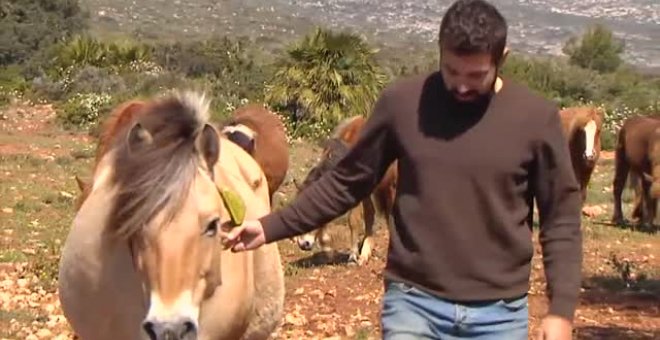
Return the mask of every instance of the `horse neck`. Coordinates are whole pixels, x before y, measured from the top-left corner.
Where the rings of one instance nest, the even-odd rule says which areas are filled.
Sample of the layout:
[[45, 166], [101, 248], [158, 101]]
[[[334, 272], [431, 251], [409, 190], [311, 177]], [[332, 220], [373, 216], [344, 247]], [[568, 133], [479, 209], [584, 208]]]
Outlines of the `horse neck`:
[[215, 183], [219, 189], [226, 188], [237, 191], [241, 195], [256, 194], [259, 198], [265, 191], [265, 197], [269, 197], [267, 181], [263, 171], [254, 158], [237, 145], [222, 136], [220, 139], [220, 156], [213, 169]]

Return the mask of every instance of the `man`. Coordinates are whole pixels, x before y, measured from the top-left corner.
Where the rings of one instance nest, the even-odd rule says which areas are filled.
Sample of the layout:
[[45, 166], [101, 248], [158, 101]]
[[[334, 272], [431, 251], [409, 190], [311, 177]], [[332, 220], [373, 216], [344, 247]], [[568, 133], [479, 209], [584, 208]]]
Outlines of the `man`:
[[533, 202], [536, 198], [540, 219], [540, 237], [548, 286], [549, 310], [541, 325], [542, 339], [570, 339], [574, 312], [580, 288], [582, 251], [580, 223], [580, 191], [571, 167], [567, 144], [562, 133], [557, 107], [519, 84], [497, 76], [506, 55], [507, 23], [495, 7], [483, 0], [457, 0], [447, 11], [440, 26], [439, 43], [441, 57], [439, 71], [398, 81], [383, 91], [357, 143], [338, 165], [305, 190], [288, 206], [225, 233], [225, 243], [235, 251], [251, 250], [263, 245], [310, 231], [340, 216], [370, 193], [394, 159], [398, 159], [399, 179], [385, 275], [386, 286], [381, 316], [384, 339], [446, 339], [451, 338], [528, 339], [527, 291], [533, 247], [531, 239]]

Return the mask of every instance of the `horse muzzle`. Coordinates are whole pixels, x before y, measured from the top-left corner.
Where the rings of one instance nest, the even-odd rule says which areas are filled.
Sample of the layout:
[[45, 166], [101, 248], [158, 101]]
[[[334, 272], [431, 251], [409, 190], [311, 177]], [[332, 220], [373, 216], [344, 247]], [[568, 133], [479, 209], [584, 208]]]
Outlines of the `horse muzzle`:
[[197, 326], [193, 321], [187, 318], [182, 318], [174, 321], [152, 321], [148, 320], [143, 323], [143, 328], [149, 337], [150, 340], [197, 340]]
[[301, 250], [308, 251], [312, 250], [313, 246], [313, 244], [311, 241], [305, 240], [300, 240], [299, 242], [298, 240], [298, 245]]
[[596, 162], [596, 158], [597, 158], [596, 154], [586, 155], [588, 154], [583, 154], [583, 158], [587, 163], [592, 164]]

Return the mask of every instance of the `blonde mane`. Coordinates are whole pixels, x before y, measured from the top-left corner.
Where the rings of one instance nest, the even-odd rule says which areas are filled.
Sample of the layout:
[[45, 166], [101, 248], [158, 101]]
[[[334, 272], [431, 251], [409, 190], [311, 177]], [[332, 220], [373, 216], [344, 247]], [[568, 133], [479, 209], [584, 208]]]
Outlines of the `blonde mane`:
[[[139, 115], [134, 113], [130, 124], [124, 123], [108, 148], [114, 150], [112, 183], [117, 187], [117, 193], [110, 217], [109, 225], [115, 235], [126, 239], [138, 232], [151, 221], [160, 211], [167, 211], [163, 224], [172, 220], [175, 216], [177, 209], [169, 209], [179, 206], [186, 198], [199, 164], [194, 145], [197, 137], [209, 118], [209, 103], [203, 95], [191, 92], [175, 92], [161, 98], [153, 103], [142, 107]], [[148, 133], [148, 141], [134, 145], [131, 141], [130, 131], [138, 124]]]

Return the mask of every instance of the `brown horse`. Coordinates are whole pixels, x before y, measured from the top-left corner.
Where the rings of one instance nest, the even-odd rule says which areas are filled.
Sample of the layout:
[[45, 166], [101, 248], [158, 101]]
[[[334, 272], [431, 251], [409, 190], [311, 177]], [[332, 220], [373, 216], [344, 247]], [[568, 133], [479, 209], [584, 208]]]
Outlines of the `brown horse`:
[[657, 200], [660, 196], [660, 118], [637, 116], [626, 119], [619, 132], [615, 152], [615, 171], [613, 185], [614, 206], [612, 222], [625, 225], [626, 221], [623, 217], [621, 202], [621, 198], [627, 178], [630, 177], [630, 185], [635, 188], [635, 199], [632, 217], [638, 220], [641, 226], [648, 227], [652, 225], [655, 218]]
[[[289, 166], [289, 151], [285, 128], [279, 117], [261, 105], [249, 104], [235, 110], [226, 122], [221, 125], [221, 131], [228, 139], [237, 144], [247, 152], [252, 155], [263, 170], [268, 181], [270, 199], [272, 205], [272, 196], [280, 187], [286, 177]], [[139, 101], [130, 101], [117, 108], [116, 112], [123, 112], [122, 115], [110, 115], [101, 134], [97, 150], [96, 160], [105, 153], [108, 142], [108, 138], [114, 134], [116, 129], [129, 121], [136, 112], [144, 103]], [[88, 183], [75, 175], [77, 184], [82, 193], [76, 203], [76, 209], [80, 206], [88, 193], [89, 188]]]
[[[348, 226], [350, 231], [351, 249], [349, 257], [349, 261], [362, 265], [369, 259], [373, 246], [373, 230], [376, 211], [380, 212], [388, 223], [395, 199], [397, 178], [397, 162], [395, 161], [388, 169], [370, 196], [366, 198], [357, 206], [348, 211]], [[309, 172], [301, 185], [297, 185], [298, 191], [302, 190], [318, 179], [335, 165], [347, 153], [349, 149], [357, 140], [365, 122], [364, 118], [360, 116], [355, 116], [343, 120], [335, 129], [331, 137], [326, 142], [319, 162]], [[311, 250], [317, 240], [323, 252], [327, 253], [332, 250], [329, 246], [330, 238], [327, 225], [314, 231], [294, 238], [301, 250]], [[358, 240], [358, 228], [361, 219], [364, 226], [364, 236]]]
[[603, 112], [597, 108], [585, 106], [567, 108], [560, 111], [560, 115], [565, 135], [568, 141], [573, 169], [581, 188], [582, 202], [586, 201], [588, 185], [592, 174], [600, 156], [601, 148], [601, 134], [603, 123]]
[[230, 223], [229, 211], [221, 193], [233, 192], [245, 206], [245, 219], [257, 218], [271, 211], [267, 178], [258, 163], [240, 147], [226, 139], [208, 120], [208, 103], [203, 96], [193, 93], [177, 93], [161, 98], [124, 105], [115, 110], [104, 126], [91, 182], [87, 184], [62, 251], [59, 273], [59, 296], [63, 312], [75, 333], [82, 339], [266, 339], [281, 322], [284, 296], [284, 279], [277, 244], [266, 245], [255, 251], [235, 253], [222, 248], [217, 229]]
[[272, 204], [272, 196], [282, 184], [286, 176], [289, 165], [289, 151], [285, 128], [278, 116], [261, 105], [255, 104], [250, 104], [239, 108], [233, 112], [230, 118], [224, 123], [221, 131], [232, 141], [240, 146], [255, 158], [263, 170], [268, 181], [269, 191]]
[[[113, 110], [113, 111], [104, 122], [99, 137], [99, 141], [97, 144], [94, 167], [91, 171], [95, 172], [100, 160], [105, 154], [109, 147], [111, 139], [115, 137], [120, 129], [124, 128], [140, 114], [146, 102], [137, 100], [133, 100], [121, 104]], [[88, 195], [91, 189], [91, 184], [77, 176], [74, 176], [81, 193], [78, 197], [75, 203], [75, 209], [78, 210]]]

